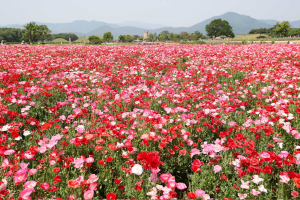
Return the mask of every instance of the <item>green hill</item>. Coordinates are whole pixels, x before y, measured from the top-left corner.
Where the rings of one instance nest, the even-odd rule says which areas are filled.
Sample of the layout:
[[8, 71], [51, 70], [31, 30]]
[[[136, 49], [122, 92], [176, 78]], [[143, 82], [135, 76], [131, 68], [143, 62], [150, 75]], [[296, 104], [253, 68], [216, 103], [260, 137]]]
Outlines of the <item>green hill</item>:
[[54, 40], [50, 42], [57, 43], [61, 43], [59, 42], [68, 43], [68, 41], [62, 38], [56, 38], [58, 39], [54, 39]]
[[78, 39], [73, 42], [79, 43], [88, 42], [88, 39], [83, 37], [79, 37]]

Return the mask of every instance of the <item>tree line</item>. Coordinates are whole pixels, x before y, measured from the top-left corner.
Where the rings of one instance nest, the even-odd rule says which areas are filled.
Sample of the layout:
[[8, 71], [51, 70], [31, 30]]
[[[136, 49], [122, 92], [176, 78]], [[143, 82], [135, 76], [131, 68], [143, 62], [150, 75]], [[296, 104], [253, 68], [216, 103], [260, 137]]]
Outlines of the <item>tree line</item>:
[[[23, 29], [4, 28], [0, 29], [0, 39], [9, 42], [19, 42], [23, 40], [29, 41], [30, 44], [37, 41], [44, 43], [45, 40], [52, 41], [58, 38], [62, 38], [68, 41], [70, 37], [72, 41], [78, 40], [78, 36], [71, 33], [67, 33], [51, 34], [51, 30], [45, 25], [38, 25], [34, 22], [29, 22], [31, 23], [26, 24]], [[167, 29], [158, 34], [154, 33], [150, 33], [148, 36], [147, 41], [153, 42], [158, 40], [163, 42], [166, 41], [196, 41], [200, 39], [205, 39], [208, 37], [212, 38], [221, 36], [228, 37], [234, 37], [234, 32], [233, 34], [232, 28], [226, 20], [216, 19], [206, 26], [207, 36], [202, 33], [198, 31], [193, 32], [195, 33], [182, 32], [178, 34], [170, 32]], [[121, 35], [117, 38], [114, 38], [111, 32], [107, 32], [100, 38], [99, 36], [93, 35], [88, 38], [89, 42], [95, 44], [100, 44], [103, 42], [110, 42], [115, 39], [121, 42], [131, 42], [135, 40], [144, 40], [143, 36], [135, 35]]]
[[45, 40], [52, 41], [58, 38], [62, 38], [68, 41], [70, 37], [72, 41], [78, 40], [78, 36], [74, 34], [70, 33], [51, 34], [51, 30], [45, 25], [38, 25], [34, 22], [30, 22], [24, 26], [24, 29], [10, 28], [0, 28], [0, 41], [5, 40], [3, 41], [10, 42], [22, 42], [23, 40], [30, 43], [40, 41], [43, 43]]
[[265, 34], [269, 36], [276, 37], [296, 36], [299, 36], [300, 34], [300, 28], [291, 28], [291, 26], [289, 22], [288, 21], [284, 21], [281, 23], [277, 22], [272, 28], [267, 29], [265, 28], [253, 29], [249, 31], [249, 34]]

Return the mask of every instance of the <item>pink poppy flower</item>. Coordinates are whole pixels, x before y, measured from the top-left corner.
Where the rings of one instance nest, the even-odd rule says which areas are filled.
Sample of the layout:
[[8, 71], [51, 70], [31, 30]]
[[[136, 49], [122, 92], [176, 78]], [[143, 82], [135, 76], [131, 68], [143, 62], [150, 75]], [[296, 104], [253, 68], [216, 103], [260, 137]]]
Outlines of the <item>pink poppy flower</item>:
[[94, 194], [94, 190], [89, 190], [85, 192], [84, 195], [84, 199], [89, 200], [93, 198]]
[[215, 165], [214, 168], [214, 172], [217, 173], [221, 171], [222, 171], [222, 167], [218, 165]]
[[195, 193], [198, 197], [201, 196], [203, 196], [205, 193], [205, 191], [201, 190], [196, 190]]
[[23, 199], [27, 200], [28, 199], [32, 199], [32, 197], [30, 197], [31, 193], [35, 191], [34, 190], [33, 188], [27, 188], [23, 190], [20, 192], [20, 198]]
[[160, 175], [160, 179], [162, 183], [163, 181], [163, 183], [168, 181], [171, 177], [172, 175], [168, 173], [164, 173]]
[[176, 185], [177, 189], [182, 190], [186, 189], [187, 188], [186, 184], [182, 183], [177, 183]]
[[24, 185], [24, 186], [26, 189], [29, 188], [34, 188], [36, 186], [37, 182], [33, 181], [27, 181]]
[[27, 176], [28, 177], [27, 173], [23, 173], [23, 174], [20, 173], [14, 176], [14, 181], [15, 185], [17, 185], [21, 183], [26, 180]]

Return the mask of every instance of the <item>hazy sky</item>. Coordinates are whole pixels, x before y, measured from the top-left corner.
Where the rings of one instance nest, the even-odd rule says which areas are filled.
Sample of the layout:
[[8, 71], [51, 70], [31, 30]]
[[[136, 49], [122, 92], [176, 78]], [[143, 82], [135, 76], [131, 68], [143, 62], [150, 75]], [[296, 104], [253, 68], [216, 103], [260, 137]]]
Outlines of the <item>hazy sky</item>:
[[281, 21], [291, 21], [300, 20], [300, 0], [46, 0], [0, 0], [0, 25], [15, 24], [23, 24], [32, 21], [54, 23], [71, 22], [75, 20], [93, 20], [111, 23], [117, 23], [125, 21], [139, 21], [157, 24], [169, 25], [174, 27], [183, 26], [191, 26], [213, 16], [220, 15], [229, 11], [250, 16], [257, 19], [273, 19]]

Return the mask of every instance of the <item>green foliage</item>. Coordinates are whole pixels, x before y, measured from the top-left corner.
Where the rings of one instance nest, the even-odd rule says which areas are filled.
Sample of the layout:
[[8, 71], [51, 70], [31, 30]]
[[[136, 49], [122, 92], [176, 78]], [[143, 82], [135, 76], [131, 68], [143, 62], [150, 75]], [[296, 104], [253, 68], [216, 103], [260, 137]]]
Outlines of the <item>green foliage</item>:
[[196, 40], [201, 39], [203, 39], [204, 35], [200, 32], [199, 31], [195, 31], [193, 34], [194, 36], [195, 34], [197, 38], [196, 39]]
[[72, 33], [61, 33], [57, 34], [53, 34], [50, 38], [50, 40], [54, 40], [58, 38], [62, 38], [68, 41], [69, 41], [69, 38], [71, 38], [71, 41], [74, 41], [78, 39], [78, 36]]
[[207, 35], [211, 37], [218, 37], [224, 35], [224, 36], [233, 38], [235, 36], [232, 30], [232, 28], [228, 22], [228, 21], [220, 19], [216, 19], [212, 21], [211, 22], [211, 23], [207, 25], [206, 26], [205, 28], [207, 32]]
[[[166, 38], [163, 40], [168, 40], [169, 38], [168, 39], [169, 34], [170, 34], [168, 30], [165, 30], [161, 32], [160, 35], [162, 35]], [[159, 37], [160, 37], [160, 36], [159, 35]]]
[[136, 40], [141, 37], [138, 35], [133, 35], [135, 41]]
[[280, 35], [280, 37], [283, 36], [287, 36], [289, 31], [291, 28], [291, 26], [288, 21], [284, 21], [281, 23], [277, 22], [274, 26], [273, 30], [275, 34]]
[[258, 29], [251, 29], [249, 32], [249, 34], [268, 34], [272, 32], [273, 30], [273, 28], [265, 29], [267, 28], [262, 28]]
[[3, 40], [7, 42], [21, 42], [22, 40], [22, 36], [23, 38], [22, 34], [24, 33], [24, 30], [12, 28], [0, 28], [0, 41]]
[[30, 44], [32, 44], [35, 38], [37, 38], [39, 36], [39, 32], [38, 31], [39, 27], [35, 22], [31, 22], [29, 23], [24, 26], [25, 30], [23, 34], [23, 38], [26, 39], [28, 39]]
[[249, 42], [245, 39], [243, 39], [242, 42], [242, 44], [247, 44]]
[[271, 44], [275, 44], [275, 42], [276, 41], [272, 40]]
[[105, 34], [104, 32], [103, 39], [105, 42], [111, 42], [113, 40], [113, 36], [111, 32], [106, 32]]
[[126, 34], [125, 39], [127, 42], [132, 42], [134, 39], [135, 38], [131, 35], [127, 35]]
[[163, 35], [160, 35], [158, 39], [160, 40], [158, 41], [165, 41], [166, 39], [167, 38]]
[[92, 44], [101, 44], [102, 42], [102, 41], [98, 36], [92, 35], [88, 37], [89, 42]]
[[182, 40], [188, 40], [189, 38], [189, 33], [185, 32], [182, 32], [179, 34]]
[[38, 31], [39, 37], [41, 40], [43, 44], [44, 42], [44, 40], [51, 37], [51, 30], [45, 25], [40, 25], [39, 27], [38, 25]]
[[289, 30], [287, 35], [290, 36], [296, 36], [300, 35], [300, 28], [297, 29], [293, 28]]
[[120, 42], [122, 42], [126, 41], [125, 38], [125, 36], [123, 35], [119, 35], [118, 38]]
[[156, 39], [156, 35], [152, 33], [151, 32], [148, 36], [148, 40], [152, 42], [154, 42]]

